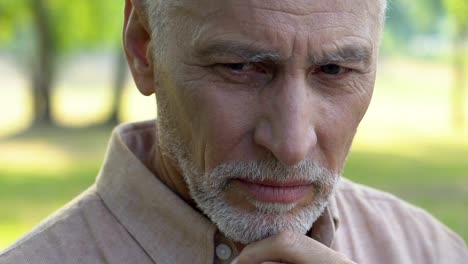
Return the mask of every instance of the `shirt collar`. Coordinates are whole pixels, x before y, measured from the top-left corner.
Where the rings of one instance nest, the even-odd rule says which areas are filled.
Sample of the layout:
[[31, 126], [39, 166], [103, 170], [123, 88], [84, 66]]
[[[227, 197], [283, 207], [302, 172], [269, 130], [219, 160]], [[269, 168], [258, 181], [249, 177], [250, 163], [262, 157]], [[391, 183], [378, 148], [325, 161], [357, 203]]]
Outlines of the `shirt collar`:
[[[144, 124], [134, 124], [118, 127], [114, 132], [111, 138], [106, 160], [97, 179], [97, 189], [104, 202], [119, 221], [135, 239], [151, 258], [157, 263], [211, 263], [213, 259], [213, 239], [216, 228], [210, 221], [187, 204], [154, 176], [132, 152], [126, 144], [126, 137], [132, 137], [135, 146], [151, 146], [152, 142], [144, 142], [149, 133], [155, 133], [154, 125]], [[139, 134], [147, 134], [135, 138]]]
[[339, 216], [334, 195], [329, 199], [328, 205], [322, 214], [314, 223], [310, 232], [309, 231], [309, 236], [326, 246], [330, 248], [333, 243], [339, 224]]
[[[143, 162], [145, 155], [155, 142], [155, 120], [145, 122], [128, 124], [117, 127], [113, 133], [110, 141], [105, 161], [96, 182], [98, 192], [106, 205], [118, 220], [156, 263], [212, 263], [214, 256], [216, 226], [203, 215], [189, 205], [165, 185], [153, 174], [146, 168]], [[334, 197], [332, 197], [327, 208], [322, 215], [316, 222], [310, 233], [311, 237], [330, 247], [337, 227], [338, 217]]]

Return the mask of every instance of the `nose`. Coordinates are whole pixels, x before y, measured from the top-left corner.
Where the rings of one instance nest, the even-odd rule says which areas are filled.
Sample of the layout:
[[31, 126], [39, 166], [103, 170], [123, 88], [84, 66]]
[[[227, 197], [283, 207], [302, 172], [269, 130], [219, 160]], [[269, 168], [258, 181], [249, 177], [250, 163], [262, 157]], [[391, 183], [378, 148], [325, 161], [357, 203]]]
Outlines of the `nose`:
[[318, 113], [316, 98], [314, 98], [312, 90], [308, 86], [305, 80], [293, 77], [286, 79], [270, 90], [270, 94], [265, 96], [267, 109], [264, 115], [258, 122], [255, 131], [254, 139], [256, 143], [266, 149], [274, 155], [277, 160], [287, 166], [292, 166], [297, 164], [306, 159], [308, 155], [317, 143], [317, 138], [314, 126], [314, 120]]

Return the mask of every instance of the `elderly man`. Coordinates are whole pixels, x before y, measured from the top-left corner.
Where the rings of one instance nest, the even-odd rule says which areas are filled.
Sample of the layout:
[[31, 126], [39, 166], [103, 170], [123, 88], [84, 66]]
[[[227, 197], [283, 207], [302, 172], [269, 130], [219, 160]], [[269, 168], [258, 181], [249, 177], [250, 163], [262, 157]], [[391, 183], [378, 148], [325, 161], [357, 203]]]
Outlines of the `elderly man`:
[[158, 121], [124, 125], [117, 128], [112, 137], [106, 160], [95, 185], [2, 253], [0, 263], [393, 263], [468, 263], [468, 250], [461, 239], [427, 213], [385, 193], [352, 183], [340, 176], [356, 130], [369, 105], [375, 80], [376, 65], [386, 5], [384, 0], [127, 0], [125, 9], [124, 44], [127, 57], [137, 87], [143, 95], [157, 94]]

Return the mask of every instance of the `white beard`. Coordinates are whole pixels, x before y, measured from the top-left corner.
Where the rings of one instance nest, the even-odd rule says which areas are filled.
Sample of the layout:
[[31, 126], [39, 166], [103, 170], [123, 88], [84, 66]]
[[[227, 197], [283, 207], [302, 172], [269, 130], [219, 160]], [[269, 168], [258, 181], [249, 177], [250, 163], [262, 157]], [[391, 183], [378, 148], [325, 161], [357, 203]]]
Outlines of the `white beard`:
[[[191, 195], [199, 207], [218, 227], [221, 232], [234, 241], [246, 244], [263, 239], [284, 230], [288, 230], [304, 234], [311, 228], [313, 224], [322, 213], [327, 205], [328, 198], [332, 194], [334, 185], [339, 178], [337, 175], [326, 172], [311, 162], [304, 162], [289, 170], [303, 170], [308, 169], [310, 173], [306, 174], [286, 173], [282, 164], [277, 161], [241, 161], [227, 163], [217, 167], [210, 174], [204, 174], [194, 169], [190, 170], [190, 160], [181, 160], [180, 164]], [[242, 180], [272, 180], [283, 181], [291, 179], [313, 181], [315, 195], [312, 203], [300, 208], [294, 203], [275, 203], [263, 202], [247, 198], [256, 210], [252, 211], [243, 210], [229, 204], [225, 198], [225, 192], [230, 186], [231, 179], [237, 179], [242, 175]], [[243, 174], [238, 174], [241, 170]]]
[[[178, 165], [187, 184], [192, 197], [201, 211], [210, 218], [224, 235], [234, 241], [244, 244], [248, 244], [265, 238], [285, 230], [306, 234], [316, 220], [323, 212], [327, 205], [329, 197], [333, 194], [334, 187], [339, 180], [340, 176], [325, 169], [314, 162], [306, 161], [294, 166], [286, 167], [276, 160], [264, 161], [238, 161], [222, 164], [209, 173], [203, 173], [199, 167], [195, 165], [188, 149], [188, 144], [182, 141], [171, 119], [167, 105], [159, 103], [158, 108], [158, 129], [159, 145], [163, 154], [173, 160]], [[255, 207], [255, 211], [243, 210], [229, 204], [225, 197], [225, 192], [230, 186], [231, 180], [241, 178], [245, 180], [272, 180], [276, 181], [297, 180], [311, 181], [314, 188], [314, 202], [305, 206], [299, 207], [294, 203], [269, 203], [247, 198], [250, 203]]]

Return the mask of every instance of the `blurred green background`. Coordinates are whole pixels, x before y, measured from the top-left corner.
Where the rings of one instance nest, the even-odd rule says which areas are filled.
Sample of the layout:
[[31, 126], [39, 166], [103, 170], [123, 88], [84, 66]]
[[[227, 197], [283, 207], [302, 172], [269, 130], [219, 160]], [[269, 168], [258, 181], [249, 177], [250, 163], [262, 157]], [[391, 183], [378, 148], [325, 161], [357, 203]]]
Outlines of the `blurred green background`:
[[[121, 52], [120, 36], [123, 8], [122, 1], [108, 0], [84, 0], [72, 2], [62, 0], [0, 0], [0, 249], [3, 249], [43, 219], [93, 183], [104, 157], [106, 144], [113, 126], [119, 122], [148, 119], [156, 117], [155, 98], [142, 96], [137, 93]], [[468, 60], [468, 4], [466, 0], [394, 0], [390, 3], [373, 103], [359, 130], [344, 173], [349, 178], [393, 193], [429, 211], [468, 241], [468, 82], [466, 65]]]

